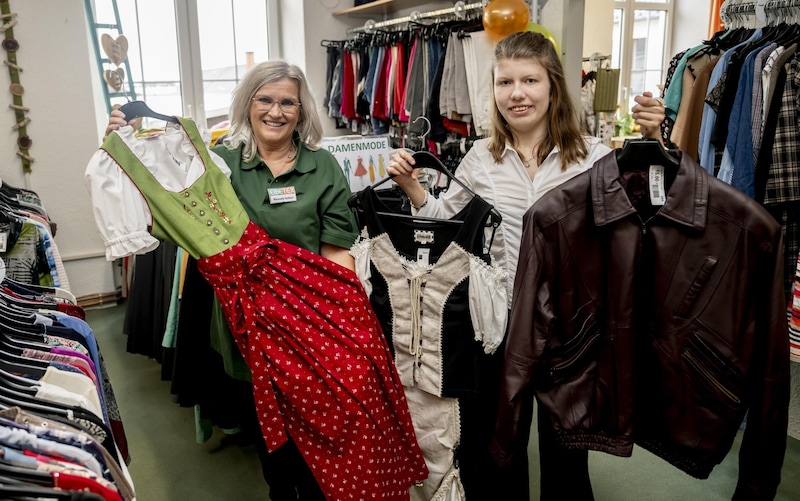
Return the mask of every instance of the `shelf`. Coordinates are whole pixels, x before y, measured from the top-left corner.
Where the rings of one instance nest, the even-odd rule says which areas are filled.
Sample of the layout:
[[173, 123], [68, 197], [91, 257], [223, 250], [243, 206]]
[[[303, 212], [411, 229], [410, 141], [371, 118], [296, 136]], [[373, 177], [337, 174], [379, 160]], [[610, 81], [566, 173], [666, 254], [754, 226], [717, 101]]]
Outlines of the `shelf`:
[[343, 10], [333, 12], [333, 16], [344, 16], [363, 17], [379, 15], [386, 15], [404, 9], [425, 5], [431, 2], [424, 0], [376, 0], [376, 1], [355, 7], [348, 8]]

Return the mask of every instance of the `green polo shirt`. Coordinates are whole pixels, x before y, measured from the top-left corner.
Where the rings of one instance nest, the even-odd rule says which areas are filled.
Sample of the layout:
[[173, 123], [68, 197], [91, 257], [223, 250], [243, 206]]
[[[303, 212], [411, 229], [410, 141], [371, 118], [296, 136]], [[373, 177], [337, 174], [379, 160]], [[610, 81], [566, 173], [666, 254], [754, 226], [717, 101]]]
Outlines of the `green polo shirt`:
[[[297, 157], [293, 168], [275, 178], [265, 164], [257, 156], [252, 162], [244, 162], [242, 158], [242, 147], [231, 150], [220, 144], [211, 149], [223, 158], [231, 170], [231, 183], [251, 220], [266, 230], [269, 235], [319, 254], [322, 243], [349, 249], [357, 237], [357, 227], [352, 213], [346, 203], [351, 193], [346, 178], [336, 159], [325, 149], [311, 151], [295, 136], [298, 147]], [[235, 345], [219, 304], [215, 298], [211, 330], [212, 345], [223, 357], [227, 374], [238, 379], [250, 379], [250, 373]], [[270, 204], [269, 189], [293, 187], [296, 194], [296, 201]]]

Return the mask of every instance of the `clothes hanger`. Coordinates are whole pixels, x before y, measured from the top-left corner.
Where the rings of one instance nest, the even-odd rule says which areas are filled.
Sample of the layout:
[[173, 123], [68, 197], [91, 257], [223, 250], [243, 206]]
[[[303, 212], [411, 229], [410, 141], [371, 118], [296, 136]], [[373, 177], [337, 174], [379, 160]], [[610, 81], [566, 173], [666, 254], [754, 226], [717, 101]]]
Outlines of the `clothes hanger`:
[[37, 310], [41, 309], [54, 310], [58, 310], [58, 305], [54, 303], [50, 303], [38, 301], [31, 301], [15, 297], [0, 288], [0, 301], [5, 302], [5, 305], [17, 307], [28, 310]]
[[[451, 180], [457, 184], [469, 194], [473, 197], [482, 198], [468, 187], [461, 181], [434, 155], [427, 151], [419, 151], [412, 154], [415, 161], [414, 168], [430, 168], [443, 173]], [[496, 208], [492, 207], [490, 214], [492, 225], [496, 228], [502, 221], [502, 216]]]
[[77, 300], [72, 293], [62, 288], [38, 285], [19, 282], [6, 276], [2, 283], [10, 290], [22, 296], [27, 296], [34, 301], [36, 296], [47, 296], [51, 298], [64, 300], [77, 305]]
[[10, 352], [0, 349], [0, 369], [4, 370], [12, 374], [24, 374], [38, 379], [45, 375], [49, 362], [37, 360], [20, 356]]
[[147, 117], [161, 120], [176, 124], [180, 123], [175, 117], [158, 113], [154, 111], [143, 101], [132, 101], [120, 106], [119, 111], [123, 112], [127, 121], [128, 121], [141, 117]]
[[[454, 181], [474, 198], [483, 199], [452, 174], [452, 172], [444, 166], [438, 158], [431, 153], [426, 151], [419, 151], [412, 154], [415, 161], [414, 168], [431, 168], [445, 174], [449, 179]], [[463, 224], [463, 221], [456, 219], [441, 219], [410, 215], [393, 213], [376, 212], [379, 215], [392, 218], [403, 219], [411, 219], [417, 222], [422, 223], [441, 224], [445, 222], [452, 224]], [[488, 246], [491, 247], [496, 230], [502, 221], [502, 217], [495, 207], [484, 201], [487, 205], [491, 207], [486, 225], [492, 227], [492, 232], [491, 236], [488, 240]], [[359, 193], [354, 193], [348, 200], [348, 205], [355, 211], [361, 211]], [[367, 189], [374, 193], [374, 189], [391, 178], [385, 178]]]
[[[0, 498], [10, 500], [29, 500], [33, 499], [40, 500], [45, 500], [68, 501], [76, 499], [73, 491], [69, 491], [47, 488], [45, 483], [41, 486], [29, 484], [24, 484], [10, 485], [4, 484], [0, 486]], [[86, 492], [81, 494], [81, 499], [85, 501], [92, 499], [96, 499], [102, 501], [103, 497], [94, 493]], [[53, 478], [43, 472], [36, 472], [47, 476], [52, 481]]]
[[[445, 174], [447, 178], [453, 181], [473, 197], [480, 197], [455, 176], [450, 170], [446, 168], [436, 156], [429, 152], [425, 151], [418, 151], [411, 154], [415, 161], [414, 168], [430, 168]], [[495, 228], [501, 223], [502, 217], [494, 206], [490, 212], [491, 222]], [[373, 190], [390, 180], [393, 175], [382, 180], [371, 186]], [[352, 207], [358, 202], [351, 202], [355, 196], [351, 196], [347, 203]], [[440, 221], [438, 219], [433, 220]], [[412, 217], [417, 218], [417, 216]]]
[[[0, 476], [13, 481], [30, 482], [29, 484], [21, 483], [10, 485], [4, 484], [0, 486], [0, 494], [6, 494], [12, 491], [22, 489], [33, 489], [37, 490], [47, 486], [51, 487], [54, 485], [52, 477], [49, 473], [28, 468], [15, 466], [5, 463], [0, 463]], [[3, 495], [2, 499], [9, 499]], [[71, 499], [69, 498], [58, 498], [61, 499]], [[37, 484], [32, 486], [30, 483]]]
[[36, 390], [33, 385], [35, 384], [35, 380], [29, 380], [23, 377], [7, 372], [4, 370], [0, 369], [0, 384], [7, 389], [25, 394], [29, 396], [35, 396]]
[[15, 316], [7, 314], [4, 308], [0, 308], [0, 338], [5, 338], [11, 335], [16, 335], [29, 340], [44, 342], [46, 333], [46, 326], [40, 323], [34, 323], [36, 318], [34, 315], [22, 316]]
[[657, 139], [634, 139], [632, 140], [626, 140], [622, 148], [615, 153], [617, 163], [620, 173], [627, 171], [641, 170], [645, 170], [651, 165], [659, 165], [672, 169], [676, 169], [680, 166], [680, 161], [666, 150]]

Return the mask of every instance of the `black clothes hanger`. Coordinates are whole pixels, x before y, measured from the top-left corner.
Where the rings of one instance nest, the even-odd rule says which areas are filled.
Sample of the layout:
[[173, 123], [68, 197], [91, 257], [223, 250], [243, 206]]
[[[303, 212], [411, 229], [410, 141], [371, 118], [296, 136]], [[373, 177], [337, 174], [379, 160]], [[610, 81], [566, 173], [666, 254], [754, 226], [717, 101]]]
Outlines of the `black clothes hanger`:
[[30, 396], [35, 396], [36, 388], [33, 386], [37, 381], [27, 379], [23, 377], [1, 370], [0, 371], [0, 383], [4, 388]]
[[68, 501], [103, 501], [104, 498], [98, 494], [89, 492], [66, 491], [29, 484], [8, 485], [4, 483], [0, 487], [0, 499], [12, 501], [19, 500], [45, 500]]
[[118, 110], [124, 113], [125, 119], [129, 121], [141, 117], [147, 117], [161, 120], [176, 124], [179, 123], [176, 117], [158, 113], [154, 111], [143, 101], [134, 101], [124, 104]]
[[24, 374], [32, 377], [38, 379], [44, 376], [49, 365], [49, 362], [27, 358], [7, 351], [3, 351], [0, 347], [0, 369], [13, 374]]
[[[24, 487], [29, 488], [36, 487], [30, 483], [40, 486], [48, 486], [52, 487], [54, 484], [52, 476], [47, 472], [35, 470], [29, 468], [14, 466], [0, 461], [0, 477], [13, 481], [16, 480], [24, 483], [9, 485], [0, 485], [0, 488]], [[7, 491], [0, 490], [0, 494]], [[10, 499], [3, 496], [2, 499]], [[28, 482], [27, 486], [24, 482]]]
[[680, 164], [680, 160], [671, 154], [655, 139], [636, 139], [632, 140], [626, 140], [622, 148], [616, 152], [616, 160], [620, 173], [627, 171], [638, 170], [645, 170], [651, 165], [658, 165], [677, 170]]
[[[414, 158], [415, 162], [414, 168], [430, 168], [445, 174], [447, 178], [457, 184], [473, 197], [480, 197], [468, 187], [453, 174], [436, 156], [429, 152], [425, 151], [418, 151], [413, 153], [412, 157]], [[502, 221], [502, 217], [494, 206], [490, 212], [491, 223], [496, 229]], [[351, 208], [357, 207], [357, 198], [352, 194], [348, 202]], [[380, 186], [393, 177], [393, 175], [378, 182], [371, 186], [373, 190]], [[409, 216], [418, 219], [422, 219], [415, 216]]]
[[0, 301], [11, 307], [15, 307], [27, 310], [39, 310], [43, 309], [52, 310], [58, 310], [58, 304], [35, 301], [31, 301], [15, 297], [0, 289]]

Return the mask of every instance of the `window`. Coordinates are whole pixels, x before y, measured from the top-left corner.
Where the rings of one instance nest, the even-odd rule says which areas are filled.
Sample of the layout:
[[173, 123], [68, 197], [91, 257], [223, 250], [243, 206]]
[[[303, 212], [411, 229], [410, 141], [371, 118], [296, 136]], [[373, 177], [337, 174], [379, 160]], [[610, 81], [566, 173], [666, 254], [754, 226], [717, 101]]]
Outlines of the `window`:
[[673, 0], [615, 0], [613, 37], [611, 66], [620, 68], [620, 102], [628, 105], [620, 108], [628, 110], [634, 105], [633, 97], [645, 91], [651, 91], [655, 96], [660, 93], [659, 86], [663, 84], [666, 67], [670, 28], [673, 10]]
[[[166, 114], [180, 114], [191, 117], [209, 127], [226, 120], [232, 91], [249, 67], [270, 57], [270, 35], [275, 36], [276, 21], [268, 15], [275, 0], [127, 0], [117, 3], [122, 30], [129, 42], [128, 60], [132, 74], [125, 77], [133, 82], [136, 99], [145, 101], [153, 110]], [[114, 18], [112, 1], [95, 0], [95, 18], [98, 23], [112, 23]], [[124, 103], [126, 98], [112, 98], [112, 103]]]

